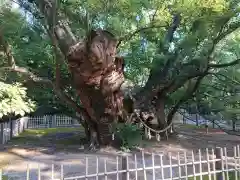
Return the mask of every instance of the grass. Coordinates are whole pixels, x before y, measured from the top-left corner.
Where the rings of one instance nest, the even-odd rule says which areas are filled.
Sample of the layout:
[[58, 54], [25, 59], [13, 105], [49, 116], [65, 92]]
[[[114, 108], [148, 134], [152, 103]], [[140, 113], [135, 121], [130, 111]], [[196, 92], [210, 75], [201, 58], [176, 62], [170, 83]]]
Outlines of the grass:
[[3, 180], [8, 180], [8, 177], [4, 175], [2, 179]]
[[82, 128], [78, 127], [80, 128], [73, 128], [69, 127], [63, 128], [65, 127], [61, 128], [60, 127], [58, 128], [50, 128], [34, 129], [28, 129], [26, 130], [17, 137], [21, 137], [36, 136], [51, 135], [49, 134], [61, 133], [59, 132], [64, 133], [78, 131]]
[[4, 175], [2, 176], [2, 180], [8, 180], [8, 177]]
[[[201, 125], [197, 126], [192, 124], [184, 124], [184, 127], [192, 129], [196, 129], [205, 128], [205, 125]], [[209, 128], [210, 130], [210, 127]]]
[[[183, 124], [182, 127], [189, 129], [197, 130], [198, 129], [205, 129], [206, 131], [206, 128], [204, 124], [202, 124], [198, 126], [197, 126], [193, 124]], [[208, 130], [209, 130], [218, 129], [216, 128], [212, 128], [212, 126], [208, 126]]]
[[[197, 126], [193, 124], [184, 124], [181, 126], [188, 129], [199, 130], [200, 129], [206, 131], [206, 128], [204, 124], [202, 124], [198, 126]], [[218, 132], [216, 131], [222, 132], [222, 130], [217, 127], [213, 128], [212, 126], [208, 126], [209, 133], [211, 131]]]
[[72, 128], [70, 127], [62, 128], [58, 127], [60, 128], [53, 128], [33, 129], [28, 129], [26, 130], [18, 136], [13, 138], [8, 144], [21, 145], [25, 144], [23, 145], [29, 144], [34, 145], [41, 145], [43, 146], [50, 143], [50, 144], [60, 146], [79, 144], [80, 144], [80, 138], [81, 140], [80, 134], [78, 134], [68, 137], [64, 139], [56, 139], [56, 136], [54, 136], [55, 134], [60, 133], [79, 132], [83, 132], [83, 131], [82, 127], [76, 127]]
[[[227, 179], [227, 175], [225, 172], [225, 179], [227, 180], [235, 180], [236, 179], [235, 174], [235, 172], [229, 172], [228, 175], [229, 173], [229, 178]], [[202, 175], [202, 180], [213, 180], [214, 178], [214, 174], [213, 176], [212, 174], [210, 179], [208, 175], [204, 175], [203, 177]], [[200, 180], [201, 179], [199, 175], [198, 177], [197, 175], [196, 180]], [[189, 180], [194, 180], [194, 177], [190, 177], [190, 178], [187, 179]], [[237, 176], [239, 180], [240, 177], [239, 172]]]

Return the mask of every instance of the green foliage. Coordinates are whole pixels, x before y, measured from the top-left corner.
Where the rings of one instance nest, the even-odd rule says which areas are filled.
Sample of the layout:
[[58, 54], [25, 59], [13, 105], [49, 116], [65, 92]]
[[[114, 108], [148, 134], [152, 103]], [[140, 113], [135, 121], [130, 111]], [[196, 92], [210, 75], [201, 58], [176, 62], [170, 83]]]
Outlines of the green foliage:
[[130, 149], [136, 146], [141, 142], [142, 138], [142, 132], [136, 125], [128, 124], [117, 124], [114, 131], [113, 131], [116, 135], [121, 141], [121, 145], [123, 149]]
[[4, 180], [8, 180], [8, 176], [3, 175], [2, 179]]
[[[0, 11], [0, 19], [1, 33], [3, 33], [5, 40], [10, 44], [11, 50], [17, 65], [24, 67], [35, 73], [37, 75], [41, 77], [48, 78], [53, 81], [55, 80], [55, 64], [52, 51], [52, 47], [51, 42], [41, 23], [32, 17], [29, 13], [25, 14], [18, 9], [11, 8], [10, 6], [4, 5]], [[62, 110], [63, 113], [72, 113], [70, 108], [60, 101], [57, 95], [54, 93], [52, 88], [41, 83], [37, 84], [26, 80], [26, 76], [23, 76], [21, 73], [7, 72], [0, 68], [0, 79], [5, 82], [9, 84], [16, 81], [20, 82], [24, 81], [24, 85], [27, 89], [26, 91], [29, 98], [36, 102], [36, 106], [41, 106], [43, 105], [55, 107]], [[62, 63], [61, 66], [61, 82], [65, 87], [67, 92], [71, 94], [76, 100], [72, 86], [65, 82], [70, 82], [71, 77], [67, 69], [66, 64]], [[0, 67], [8, 66], [6, 58], [0, 49]], [[29, 18], [31, 20], [29, 23]]]
[[[197, 112], [198, 111], [203, 115], [212, 120], [220, 120], [220, 119], [236, 121], [239, 120], [240, 114], [239, 108], [240, 106], [240, 100], [239, 96], [240, 90], [240, 64], [235, 64], [237, 65], [231, 67], [213, 70], [212, 71], [213, 74], [206, 77], [202, 82], [196, 94], [196, 98], [189, 101], [188, 104], [191, 104], [192, 108], [198, 108]], [[239, 50], [240, 46], [239, 45], [240, 41], [238, 31], [228, 36], [226, 40], [220, 43], [216, 48], [215, 54], [217, 61], [216, 63], [223, 64], [240, 58]]]
[[[129, 39], [124, 40], [118, 49], [120, 55], [124, 56], [126, 65], [125, 70], [126, 78], [130, 79], [134, 84], [144, 86], [149, 78], [150, 71], [153, 74], [155, 83], [161, 82], [161, 88], [174, 82], [181, 83], [172, 91], [167, 93], [165, 99], [167, 108], [174, 106], [186, 93], [190, 80], [182, 81], [191, 75], [198, 69], [204, 69], [208, 63], [217, 64], [230, 62], [240, 57], [240, 49], [239, 28], [234, 30], [233, 25], [240, 27], [239, 10], [239, 1], [235, 0], [176, 0], [172, 1], [164, 0], [131, 0], [109, 1], [85, 0], [81, 1], [73, 0], [61, 0], [59, 10], [62, 19], [67, 18], [73, 32], [79, 39], [84, 37], [89, 30], [101, 27], [110, 31], [118, 37], [122, 37], [137, 30], [142, 27], [157, 26], [157, 28], [150, 28], [142, 30]], [[55, 80], [55, 65], [51, 42], [44, 28], [44, 20], [37, 17], [20, 9], [13, 9], [9, 6], [1, 6], [0, 13], [0, 25], [6, 39], [11, 46], [17, 65], [26, 67], [40, 76], [48, 78], [53, 81]], [[240, 78], [240, 68], [238, 64], [233, 67], [220, 69], [214, 68], [208, 70], [212, 73], [216, 73], [217, 77], [214, 75], [209, 75], [204, 78], [197, 92], [197, 96], [187, 102], [194, 110], [197, 106], [200, 111], [208, 114], [215, 113], [220, 113], [225, 116], [238, 116], [239, 101], [237, 89], [238, 89]], [[25, 84], [28, 88], [27, 93], [39, 105], [50, 105], [65, 110], [70, 108], [63, 105], [51, 88], [41, 84], [37, 85], [29, 82]], [[67, 93], [72, 99], [77, 99], [75, 90], [71, 83], [71, 77], [67, 71], [66, 64], [61, 63], [61, 83], [63, 91]], [[166, 41], [166, 36], [168, 29], [172, 22], [173, 15], [177, 13], [181, 13], [181, 22], [174, 35], [173, 41], [170, 43]], [[8, 73], [8, 74], [0, 72], [5, 82], [11, 83], [13, 79], [22, 80], [26, 78], [18, 74]], [[228, 30], [236, 31], [218, 43], [213, 48], [213, 43], [221, 31], [225, 32]], [[0, 66], [6, 66], [6, 60], [0, 52]], [[163, 47], [170, 47], [166, 54]], [[158, 73], [163, 71], [166, 67], [166, 73]], [[26, 1], [19, 0], [29, 5]], [[165, 65], [170, 62], [169, 67]], [[38, 12], [33, 8], [33, 12]]]
[[0, 81], [0, 118], [2, 118], [4, 116], [13, 115], [17, 116], [18, 115], [23, 116], [26, 114], [24, 113], [29, 113], [34, 110], [35, 106], [35, 103], [29, 99], [28, 99], [26, 91], [26, 88], [22, 87], [21, 84], [18, 83], [14, 84], [7, 84], [3, 82]]

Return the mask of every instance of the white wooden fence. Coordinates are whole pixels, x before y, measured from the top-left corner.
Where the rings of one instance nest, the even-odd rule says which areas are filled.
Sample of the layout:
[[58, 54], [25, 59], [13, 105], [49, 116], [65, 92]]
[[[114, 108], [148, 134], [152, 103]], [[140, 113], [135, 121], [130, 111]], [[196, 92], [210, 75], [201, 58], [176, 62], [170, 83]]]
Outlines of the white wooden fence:
[[0, 123], [0, 144], [4, 144], [12, 138], [17, 136], [27, 128], [28, 118], [29, 117], [23, 117], [16, 120], [8, 121], [9, 122]]
[[28, 124], [27, 128], [29, 129], [44, 128], [48, 128], [63, 127], [67, 127], [78, 126], [80, 125], [77, 120], [67, 116], [63, 115], [55, 115], [51, 116], [43, 116], [33, 117], [29, 117], [28, 121], [27, 125]]
[[80, 125], [77, 120], [67, 116], [63, 115], [54, 115], [53, 116], [49, 116], [29, 117], [23, 117], [16, 120], [12, 120], [7, 122], [1, 123], [0, 124], [0, 144], [4, 144], [12, 138], [17, 136], [26, 129], [30, 129], [47, 128], [63, 127], [67, 127], [80, 126]]
[[[240, 151], [239, 146], [235, 146], [233, 149], [219, 148], [193, 151], [164, 154], [150, 154], [143, 151], [141, 153], [133, 155], [129, 154], [123, 156], [109, 157], [92, 157], [86, 156], [85, 158], [81, 159], [79, 164], [59, 164], [59, 162], [54, 162], [54, 164], [49, 164], [48, 167], [39, 165], [34, 167], [30, 164], [26, 165], [25, 173], [21, 171], [17, 172], [14, 168], [11, 172], [0, 171], [0, 180], [1, 178], [1, 174], [3, 174], [10, 179], [12, 174], [19, 175], [17, 179], [36, 180], [36, 179], [66, 180], [129, 180], [191, 180], [240, 180]], [[49, 172], [45, 170], [49, 168]]]

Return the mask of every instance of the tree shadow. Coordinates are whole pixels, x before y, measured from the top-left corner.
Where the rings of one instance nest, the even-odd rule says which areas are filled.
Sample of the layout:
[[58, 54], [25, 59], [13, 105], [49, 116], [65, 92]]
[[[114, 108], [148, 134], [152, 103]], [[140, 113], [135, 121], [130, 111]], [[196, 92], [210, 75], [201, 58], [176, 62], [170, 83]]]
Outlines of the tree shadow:
[[169, 152], [173, 151], [176, 152], [186, 151], [191, 152], [191, 151], [195, 152], [199, 152], [199, 148], [203, 153], [205, 153], [207, 148], [210, 150], [214, 149], [217, 147], [227, 148], [227, 151], [229, 156], [233, 156], [233, 150], [235, 146], [239, 145], [240, 140], [240, 136], [230, 135], [223, 133], [210, 132], [207, 134], [206, 132], [195, 129], [183, 128], [182, 127], [176, 129], [177, 134], [175, 138], [171, 138], [167, 141], [156, 142], [152, 142], [151, 149], [155, 150], [155, 154], [162, 151]]
[[60, 132], [47, 134], [40, 132], [35, 133], [37, 134], [29, 134], [21, 136], [15, 137], [8, 142], [8, 143], [3, 146], [5, 150], [13, 148], [22, 148], [28, 150], [39, 150], [46, 151], [46, 153], [53, 153], [50, 151], [63, 151], [67, 150], [68, 152], [71, 151], [79, 151], [79, 149], [82, 145], [86, 143], [86, 139], [83, 132], [79, 131], [76, 131], [72, 132]]
[[[66, 154], [87, 154], [114, 157], [118, 155], [122, 155], [124, 153], [115, 147], [107, 147], [100, 150], [96, 152], [90, 152], [85, 150], [84, 146], [87, 142], [83, 130], [78, 131], [68, 132], [60, 132], [47, 134], [40, 131], [34, 134], [27, 134], [24, 136], [15, 137], [5, 145], [3, 149], [0, 152], [6, 152], [13, 155], [26, 160], [32, 157], [29, 153], [36, 152], [47, 155], [53, 155], [61, 153]], [[147, 155], [152, 153], [159, 154], [167, 154], [168, 152], [191, 151], [197, 152], [200, 148], [204, 153], [206, 148], [211, 149], [217, 147], [227, 147], [230, 155], [233, 155], [233, 147], [239, 144], [240, 137], [231, 135], [221, 134], [208, 134], [191, 129], [180, 129], [176, 129], [177, 133], [176, 137], [171, 137], [170, 139], [159, 142], [155, 140], [145, 141], [142, 143], [141, 148], [136, 148], [132, 150], [129, 154], [139, 154], [143, 149]]]
[[[82, 146], [85, 144], [86, 140], [83, 131], [63, 132], [52, 133], [48, 134], [43, 132], [28, 134], [14, 138], [10, 142], [5, 145], [4, 151], [12, 155], [21, 158], [19, 162], [12, 160], [10, 168], [10, 172], [22, 173], [22, 178], [26, 171], [26, 164], [23, 164], [23, 161], [32, 163], [31, 170], [32, 177], [37, 177], [38, 165], [39, 163], [41, 167], [41, 171], [45, 174], [46, 177], [50, 177], [49, 173], [51, 173], [52, 164], [54, 164], [56, 169], [60, 171], [60, 165], [64, 163], [64, 171], [66, 171], [66, 176], [72, 176], [74, 173], [79, 175], [85, 171], [86, 156], [88, 159], [88, 163], [91, 173], [96, 169], [96, 156], [99, 156], [99, 165], [100, 171], [104, 171], [105, 160], [109, 166], [109, 170], [113, 170], [116, 165], [116, 156], [120, 158], [124, 154], [130, 156], [129, 161], [131, 160], [130, 167], [134, 168], [134, 154], [138, 159], [138, 165], [142, 167], [142, 155], [141, 151], [144, 150], [145, 162], [147, 166], [151, 166], [152, 162], [152, 153], [156, 154], [156, 160], [160, 154], [164, 155], [164, 163], [165, 165], [169, 164], [169, 159], [166, 155], [170, 152], [172, 152], [172, 163], [177, 164], [178, 152], [181, 151], [188, 151], [188, 158], [191, 158], [191, 151], [193, 151], [198, 159], [198, 149], [202, 149], [202, 155], [206, 160], [206, 148], [213, 148], [217, 146], [228, 147], [228, 156], [231, 156], [233, 147], [239, 143], [239, 137], [235, 136], [234, 137], [223, 134], [209, 134], [207, 135], [192, 129], [177, 129], [178, 135], [167, 140], [158, 142], [154, 140], [148, 141], [144, 148], [145, 149], [138, 148], [129, 153], [123, 153], [112, 147], [107, 147], [96, 152], [86, 152]], [[180, 158], [184, 158], [183, 153], [180, 153]], [[160, 164], [160, 162], [156, 162], [155, 164]], [[147, 175], [150, 177], [151, 173]], [[119, 162], [121, 164], [121, 158]]]

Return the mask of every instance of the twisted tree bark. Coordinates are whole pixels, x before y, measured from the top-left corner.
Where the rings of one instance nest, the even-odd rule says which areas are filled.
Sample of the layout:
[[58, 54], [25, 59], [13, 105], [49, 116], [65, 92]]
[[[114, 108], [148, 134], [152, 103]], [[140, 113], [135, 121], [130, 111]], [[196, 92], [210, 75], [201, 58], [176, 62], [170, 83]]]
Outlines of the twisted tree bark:
[[123, 68], [123, 58], [117, 57], [116, 56], [117, 39], [111, 33], [102, 30], [92, 31], [85, 40], [77, 41], [69, 26], [65, 18], [61, 19], [57, 11], [57, 5], [55, 0], [32, 0], [31, 3], [36, 6], [44, 17], [46, 25], [46, 28], [50, 35], [55, 37], [59, 48], [66, 58], [70, 71], [73, 77], [74, 84], [85, 112], [77, 112], [83, 115], [82, 116], [87, 124], [87, 129], [91, 137], [90, 138], [91, 142], [89, 147], [94, 148], [98, 145], [105, 145], [110, 144], [111, 140], [110, 126], [113, 121], [117, 120], [118, 117], [122, 115], [123, 103], [123, 95], [121, 92], [120, 87], [124, 81]]
[[92, 31], [86, 40], [71, 47], [67, 55], [69, 69], [73, 76], [73, 80], [82, 104], [86, 110], [89, 116], [87, 120], [90, 129], [92, 141], [93, 144], [98, 144], [98, 142], [102, 145], [106, 145], [110, 143], [112, 139], [111, 140], [110, 126], [118, 117], [122, 115], [123, 103], [123, 95], [120, 89], [121, 86], [124, 81], [123, 68], [123, 58], [116, 57], [116, 51], [117, 41], [111, 33], [101, 30]]

